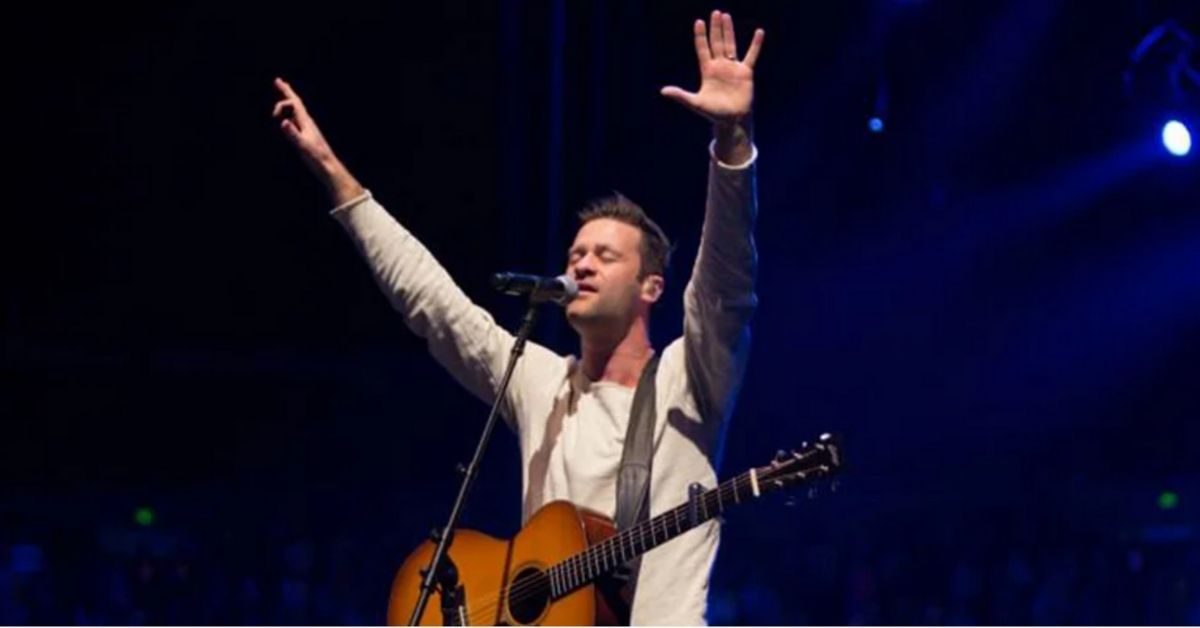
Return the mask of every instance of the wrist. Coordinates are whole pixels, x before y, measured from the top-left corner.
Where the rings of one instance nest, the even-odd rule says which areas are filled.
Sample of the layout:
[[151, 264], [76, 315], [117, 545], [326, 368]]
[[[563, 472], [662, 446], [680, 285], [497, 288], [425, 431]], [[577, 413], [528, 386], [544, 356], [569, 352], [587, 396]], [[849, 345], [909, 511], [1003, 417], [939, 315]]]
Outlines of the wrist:
[[318, 170], [321, 174], [321, 179], [334, 205], [339, 206], [361, 195], [364, 189], [343, 164], [334, 157], [318, 162]]
[[724, 163], [733, 164], [739, 164], [748, 161], [752, 155], [753, 148], [752, 135], [752, 122], [749, 116], [732, 121], [723, 121], [715, 122], [713, 127], [714, 143], [714, 149], [717, 159]]

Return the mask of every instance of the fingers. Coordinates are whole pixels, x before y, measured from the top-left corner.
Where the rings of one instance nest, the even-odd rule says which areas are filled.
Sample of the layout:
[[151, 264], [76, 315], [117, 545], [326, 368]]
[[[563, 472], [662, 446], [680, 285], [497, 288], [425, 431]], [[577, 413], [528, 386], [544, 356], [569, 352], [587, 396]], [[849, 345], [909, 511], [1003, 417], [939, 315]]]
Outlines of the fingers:
[[294, 102], [289, 99], [285, 99], [280, 101], [275, 104], [272, 113], [272, 117], [276, 118], [280, 118], [282, 114], [285, 107], [294, 107]]
[[280, 78], [275, 78], [274, 83], [283, 98], [274, 105], [272, 117], [283, 120], [288, 125], [280, 127], [294, 139], [292, 133], [299, 134], [311, 125], [311, 121], [309, 117], [304, 103], [289, 83]]
[[291, 120], [286, 119], [282, 121], [280, 126], [285, 135], [293, 142], [298, 142], [300, 137], [300, 132], [296, 126]]
[[[705, 26], [703, 21], [698, 20], [694, 26], [695, 43], [698, 56], [703, 64], [706, 59], [706, 52], [709, 58], [724, 58], [734, 60], [738, 58], [735, 30], [732, 15], [718, 11], [713, 11], [708, 28], [707, 41], [705, 41]], [[753, 67], [757, 61], [765, 34], [764, 29], [756, 29], [747, 53], [743, 61], [747, 66]]]
[[712, 118], [705, 110], [698, 105], [698, 94], [686, 91], [676, 86], [668, 86], [661, 89], [662, 95], [675, 101], [701, 116], [711, 120]]
[[709, 44], [705, 23], [703, 20], [697, 19], [693, 24], [694, 42], [697, 56], [702, 66], [713, 58], [713, 54]]
[[281, 78], [274, 78], [274, 84], [285, 98], [299, 100], [298, 96], [289, 84]]
[[724, 40], [724, 32], [722, 22], [722, 12], [714, 10], [710, 17], [709, 31], [710, 45], [714, 58], [727, 57]]
[[695, 109], [695, 101], [697, 94], [686, 91], [676, 86], [666, 86], [661, 89], [660, 93], [664, 96], [682, 104], [690, 108]]
[[722, 16], [722, 29], [725, 48], [725, 56], [731, 59], [737, 59], [737, 50], [736, 41], [732, 18], [731, 14], [725, 12]]
[[304, 119], [307, 115], [307, 110], [302, 100], [294, 90], [287, 82], [280, 78], [276, 78], [273, 83], [283, 96], [281, 103], [276, 105], [274, 116], [278, 117], [283, 103], [289, 104], [294, 107], [295, 112], [297, 119]]
[[743, 62], [748, 67], [753, 68], [758, 58], [765, 35], [765, 31], [760, 28], [755, 31], [752, 41]]

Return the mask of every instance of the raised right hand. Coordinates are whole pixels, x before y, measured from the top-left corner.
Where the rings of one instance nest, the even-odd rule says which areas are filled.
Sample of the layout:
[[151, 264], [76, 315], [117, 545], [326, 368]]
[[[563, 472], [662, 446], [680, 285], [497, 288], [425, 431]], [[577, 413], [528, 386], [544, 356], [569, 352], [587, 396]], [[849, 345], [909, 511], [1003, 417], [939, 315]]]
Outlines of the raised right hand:
[[327, 188], [335, 204], [341, 204], [361, 194], [363, 189], [337, 158], [315, 122], [309, 114], [303, 101], [289, 84], [281, 78], [276, 78], [274, 83], [282, 98], [274, 105], [273, 117], [279, 120], [282, 132], [298, 151], [308, 166]]

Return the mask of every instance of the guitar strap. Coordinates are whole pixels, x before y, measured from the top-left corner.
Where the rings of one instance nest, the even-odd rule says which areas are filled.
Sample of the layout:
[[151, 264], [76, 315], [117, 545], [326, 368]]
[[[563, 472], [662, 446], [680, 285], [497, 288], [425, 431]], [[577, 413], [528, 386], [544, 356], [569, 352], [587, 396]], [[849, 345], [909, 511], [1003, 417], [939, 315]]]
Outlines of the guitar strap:
[[[656, 353], [646, 365], [640, 377], [634, 396], [617, 479], [615, 523], [618, 531], [622, 531], [649, 519], [650, 509], [650, 494], [651, 464], [656, 416], [655, 379], [660, 356]], [[630, 592], [636, 585], [641, 556], [628, 562], [616, 575], [622, 579], [627, 579]]]

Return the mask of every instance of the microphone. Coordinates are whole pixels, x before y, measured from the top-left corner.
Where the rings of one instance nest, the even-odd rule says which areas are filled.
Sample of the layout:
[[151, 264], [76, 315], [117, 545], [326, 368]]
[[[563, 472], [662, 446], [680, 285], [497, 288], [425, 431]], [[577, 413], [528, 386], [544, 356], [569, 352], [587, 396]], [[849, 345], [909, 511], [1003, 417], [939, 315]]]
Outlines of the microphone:
[[533, 302], [545, 302], [550, 301], [564, 306], [578, 296], [578, 284], [566, 274], [555, 277], [546, 277], [505, 272], [493, 274], [491, 281], [492, 285], [497, 291], [513, 296], [530, 295]]

